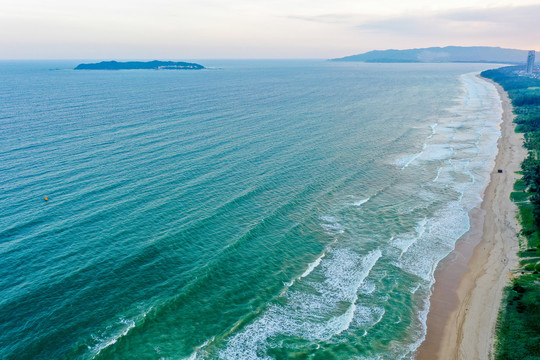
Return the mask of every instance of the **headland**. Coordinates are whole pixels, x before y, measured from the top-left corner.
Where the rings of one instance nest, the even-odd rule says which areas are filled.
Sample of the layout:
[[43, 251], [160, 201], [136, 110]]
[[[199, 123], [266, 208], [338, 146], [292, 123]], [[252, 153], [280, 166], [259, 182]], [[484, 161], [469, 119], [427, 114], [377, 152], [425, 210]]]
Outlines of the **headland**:
[[375, 50], [360, 54], [331, 59], [333, 61], [361, 62], [376, 63], [461, 63], [465, 62], [476, 63], [493, 63], [516, 64], [522, 64], [527, 57], [527, 50], [511, 49], [507, 49], [498, 47], [476, 46], [469, 47], [455, 46], [447, 46], [445, 47], [435, 47], [399, 50], [392, 49], [384, 50]]

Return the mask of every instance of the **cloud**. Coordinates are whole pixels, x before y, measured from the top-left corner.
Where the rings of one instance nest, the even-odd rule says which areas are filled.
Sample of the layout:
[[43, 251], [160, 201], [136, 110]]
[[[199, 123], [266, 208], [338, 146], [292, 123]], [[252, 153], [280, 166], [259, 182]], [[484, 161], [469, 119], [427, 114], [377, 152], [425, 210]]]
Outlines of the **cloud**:
[[485, 36], [494, 35], [515, 36], [519, 35], [533, 37], [540, 29], [538, 18], [540, 11], [540, 5], [530, 5], [528, 6], [515, 6], [484, 8], [471, 8], [455, 10], [444, 12], [416, 14], [411, 14], [395, 17], [361, 22], [355, 26], [359, 29], [373, 31], [391, 33], [401, 36], [424, 36], [445, 35], [449, 36], [456, 35], [466, 35], [472, 37], [479, 35]]
[[313, 15], [290, 15], [285, 17], [289, 19], [329, 24], [359, 31], [357, 35], [366, 41], [373, 42], [367, 39], [377, 37], [386, 42], [391, 42], [394, 38], [404, 42], [403, 46], [409, 46], [420, 42], [434, 43], [477, 44], [532, 47], [540, 45], [540, 40], [536, 38], [540, 30], [540, 23], [538, 16], [540, 12], [540, 5], [525, 5], [521, 6], [507, 6], [476, 8], [465, 8], [434, 12], [408, 12], [394, 17], [376, 17], [372, 15], [357, 13], [341, 13]]
[[498, 46], [502, 47], [540, 50], [540, 39], [538, 35], [540, 28], [538, 17], [540, 13], [540, 5], [500, 5], [491, 7], [473, 7], [434, 11], [417, 11], [405, 10], [397, 15], [368, 14], [360, 11], [331, 13], [307, 14], [298, 13], [294, 15], [284, 16], [292, 23], [297, 22], [298, 28], [303, 28], [302, 22], [309, 22], [314, 25], [321, 24], [328, 30], [332, 29], [339, 38], [344, 54], [378, 49], [391, 48], [400, 49], [448, 45], [469, 46]]
[[286, 18], [295, 20], [299, 20], [318, 23], [337, 24], [353, 24], [368, 18], [359, 15], [347, 14], [324, 14], [322, 15], [316, 15], [312, 16], [308, 15], [297, 15], [279, 16]]
[[526, 6], [517, 6], [497, 7], [478, 9], [463, 9], [456, 11], [441, 14], [439, 17], [457, 21], [480, 21], [494, 23], [512, 23], [521, 22], [534, 23], [538, 24], [538, 16], [540, 9], [540, 5], [530, 5]]

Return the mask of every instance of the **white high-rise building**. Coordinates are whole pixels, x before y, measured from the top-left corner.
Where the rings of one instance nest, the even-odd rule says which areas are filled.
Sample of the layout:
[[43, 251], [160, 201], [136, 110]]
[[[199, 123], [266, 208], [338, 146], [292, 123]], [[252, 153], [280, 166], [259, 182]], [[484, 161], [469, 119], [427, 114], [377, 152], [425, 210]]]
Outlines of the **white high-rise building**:
[[535, 59], [535, 52], [534, 50], [530, 50], [528, 54], [527, 65], [526, 72], [528, 73], [532, 73], [533, 71]]

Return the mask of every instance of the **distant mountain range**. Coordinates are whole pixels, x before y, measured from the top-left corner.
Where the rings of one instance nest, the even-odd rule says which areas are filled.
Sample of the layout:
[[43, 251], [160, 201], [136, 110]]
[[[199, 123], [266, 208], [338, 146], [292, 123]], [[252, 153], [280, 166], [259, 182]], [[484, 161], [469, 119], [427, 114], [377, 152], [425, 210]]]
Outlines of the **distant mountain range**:
[[185, 70], [195, 70], [204, 69], [204, 66], [195, 63], [164, 61], [159, 61], [155, 60], [153, 61], [143, 62], [137, 61], [127, 62], [107, 61], [103, 61], [98, 63], [80, 64], [74, 70], [127, 70], [150, 69], [154, 69], [158, 70], [162, 69]]
[[498, 47], [468, 47], [448, 46], [446, 47], [436, 47], [402, 50], [377, 50], [355, 55], [330, 60], [335, 61], [352, 61], [376, 63], [422, 63], [463, 62], [488, 63], [498, 63], [519, 64], [526, 63], [528, 50], [507, 49]]

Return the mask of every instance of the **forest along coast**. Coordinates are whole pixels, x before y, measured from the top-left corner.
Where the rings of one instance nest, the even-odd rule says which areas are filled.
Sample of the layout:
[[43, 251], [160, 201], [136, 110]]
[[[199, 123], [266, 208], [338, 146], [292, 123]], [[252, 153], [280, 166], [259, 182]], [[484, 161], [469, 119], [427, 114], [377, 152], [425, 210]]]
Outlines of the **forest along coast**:
[[498, 84], [495, 83], [501, 99], [502, 109], [501, 137], [498, 142], [498, 153], [490, 178], [489, 184], [485, 190], [482, 203], [470, 211], [471, 229], [458, 242], [451, 256], [444, 260], [435, 273], [436, 281], [431, 298], [431, 306], [427, 321], [428, 331], [424, 342], [417, 353], [417, 359], [488, 359], [494, 340], [494, 331], [503, 291], [508, 282], [508, 273], [517, 266], [517, 233], [520, 227], [515, 217], [516, 209], [509, 196], [515, 181], [518, 177], [519, 165], [524, 158], [526, 153], [522, 146], [523, 137], [515, 131], [512, 109], [508, 96]]
[[514, 107], [516, 131], [524, 135], [524, 146], [528, 153], [521, 166], [522, 177], [515, 182], [511, 198], [518, 208], [518, 218], [522, 228], [519, 234], [519, 266], [513, 272], [512, 282], [505, 288], [496, 329], [496, 340], [494, 350], [494, 359], [505, 360], [536, 358], [540, 352], [540, 210], [540, 159], [538, 155], [540, 148], [540, 79], [523, 73], [523, 69], [519, 67], [506, 67], [500, 69], [484, 71], [481, 75], [500, 84], [508, 94]]

